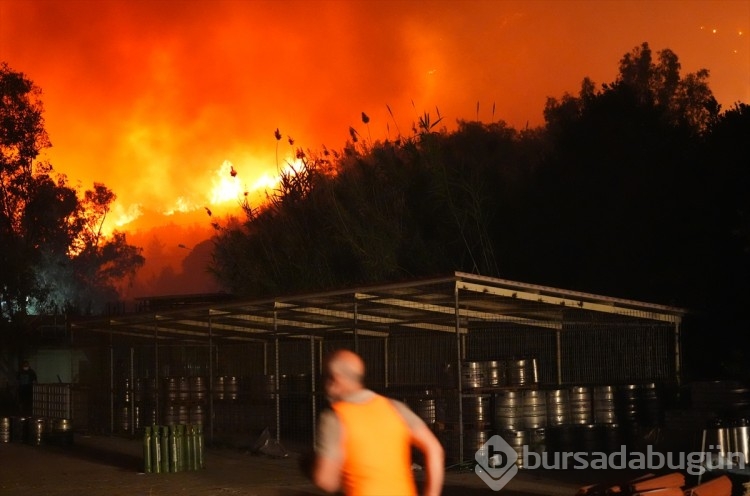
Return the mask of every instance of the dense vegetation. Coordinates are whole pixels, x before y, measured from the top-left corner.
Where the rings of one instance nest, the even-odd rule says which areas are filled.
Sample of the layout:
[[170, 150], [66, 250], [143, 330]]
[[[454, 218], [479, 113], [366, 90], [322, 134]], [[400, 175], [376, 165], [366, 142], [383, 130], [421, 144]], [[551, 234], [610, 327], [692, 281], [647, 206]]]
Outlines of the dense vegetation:
[[[352, 127], [350, 140], [342, 151], [296, 152], [303, 164], [296, 174], [283, 174], [281, 185], [263, 206], [244, 205], [244, 218], [218, 227], [213, 269], [221, 282], [239, 296], [264, 296], [405, 279], [461, 271], [686, 307], [706, 322], [701, 333], [712, 332], [706, 352], [742, 349], [728, 344], [748, 329], [744, 306], [750, 295], [749, 249], [750, 108], [741, 102], [722, 112], [708, 85], [708, 70], [682, 76], [677, 56], [667, 48], [654, 55], [646, 42], [621, 58], [617, 80], [599, 87], [584, 78], [579, 94], [548, 99], [543, 128], [516, 130], [503, 123], [459, 122], [455, 131], [438, 128], [441, 117], [424, 113], [410, 135], [373, 143]], [[698, 339], [688, 332], [687, 341]]]

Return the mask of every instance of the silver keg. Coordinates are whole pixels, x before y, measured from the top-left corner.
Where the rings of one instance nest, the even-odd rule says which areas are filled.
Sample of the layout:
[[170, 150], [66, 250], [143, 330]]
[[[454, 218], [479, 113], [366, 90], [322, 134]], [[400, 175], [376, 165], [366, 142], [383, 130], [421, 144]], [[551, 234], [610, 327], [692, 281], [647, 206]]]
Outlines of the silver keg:
[[196, 425], [203, 425], [205, 422], [205, 418], [204, 407], [200, 404], [194, 404], [189, 407], [188, 414], [188, 423]]
[[164, 381], [164, 400], [167, 402], [175, 402], [179, 400], [179, 383], [177, 377], [165, 377], [163, 383]]
[[508, 361], [507, 366], [508, 385], [521, 387], [534, 385], [538, 384], [538, 371], [536, 358], [523, 358], [519, 359], [513, 359]]
[[523, 412], [523, 392], [514, 390], [503, 390], [495, 393], [494, 423], [497, 430], [522, 430], [525, 426]]
[[741, 418], [733, 421], [731, 431], [732, 441], [731, 445], [733, 453], [741, 453], [744, 458], [742, 462], [746, 464], [750, 461], [750, 422], [745, 418]]
[[232, 401], [237, 401], [239, 394], [239, 381], [237, 377], [232, 376], [224, 377], [224, 399]]
[[29, 428], [29, 434], [27, 440], [29, 444], [36, 445], [41, 445], [44, 439], [45, 435], [46, 423], [46, 419], [41, 417], [39, 417], [30, 419]]
[[507, 362], [504, 360], [492, 360], [484, 362], [485, 368], [485, 381], [487, 387], [494, 387], [505, 386], [507, 383]]
[[591, 389], [586, 386], [574, 386], [570, 388], [569, 397], [570, 423], [582, 425], [592, 424], [593, 420]]
[[[528, 445], [528, 432], [525, 430], [504, 430], [499, 432], [499, 434], [503, 440], [511, 446], [517, 454], [516, 464], [518, 468], [523, 468], [523, 447]], [[503, 461], [496, 458], [491, 458], [489, 463], [491, 467], [494, 466], [493, 461], [499, 465]]]
[[436, 423], [436, 399], [433, 397], [422, 397], [420, 398], [412, 398], [408, 400], [409, 405], [416, 415], [420, 417], [429, 427]]
[[567, 424], [570, 418], [569, 401], [569, 391], [566, 389], [551, 389], [545, 391], [547, 411], [547, 422], [548, 426], [559, 426]]
[[547, 409], [545, 392], [538, 390], [527, 390], [523, 392], [523, 404], [522, 411], [524, 428], [529, 429], [537, 429], [545, 427], [547, 423]]
[[0, 420], [0, 443], [9, 443], [11, 440], [11, 421], [10, 417], [2, 417]]
[[178, 393], [178, 400], [182, 402], [186, 402], [190, 400], [190, 393], [191, 389], [190, 382], [188, 377], [177, 377]]
[[615, 386], [605, 385], [603, 386], [597, 386], [593, 388], [593, 410], [594, 422], [598, 424], [612, 424], [617, 423], [615, 404]]
[[532, 452], [541, 454], [546, 452], [546, 428], [537, 428], [535, 429], [528, 429], [528, 441], [529, 451]]
[[487, 386], [486, 375], [486, 366], [484, 362], [472, 361], [468, 362], [463, 362], [461, 371], [462, 383], [462, 389], [472, 389], [485, 387]]
[[481, 424], [491, 422], [491, 394], [466, 394], [462, 396], [463, 423], [468, 424]]
[[206, 383], [204, 377], [200, 376], [193, 376], [189, 378], [190, 392], [190, 397], [192, 401], [197, 402], [203, 402], [206, 397]]
[[487, 430], [468, 430], [464, 432], [464, 446], [463, 444], [464, 459], [474, 459], [476, 455], [485, 456], [488, 460], [492, 455], [494, 453], [489, 453], [484, 445], [485, 445], [492, 436], [494, 432]]
[[129, 406], [123, 406], [118, 410], [119, 420], [118, 424], [120, 428], [121, 432], [130, 432], [131, 423], [130, 412], [131, 411]]

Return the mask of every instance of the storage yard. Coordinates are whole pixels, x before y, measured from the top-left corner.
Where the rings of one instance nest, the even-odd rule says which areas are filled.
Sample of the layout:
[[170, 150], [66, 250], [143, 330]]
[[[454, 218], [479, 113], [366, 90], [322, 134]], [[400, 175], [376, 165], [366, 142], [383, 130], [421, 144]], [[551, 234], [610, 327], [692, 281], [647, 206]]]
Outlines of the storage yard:
[[[198, 432], [205, 450], [238, 450], [258, 456], [259, 438], [290, 453], [303, 453], [313, 446], [318, 413], [326, 406], [320, 380], [322, 358], [337, 347], [356, 350], [367, 362], [367, 384], [374, 390], [406, 402], [432, 428], [446, 449], [447, 461], [454, 469], [472, 466], [475, 454], [496, 433], [519, 453], [517, 464], [523, 471], [523, 449], [550, 455], [572, 451], [612, 453], [624, 445], [633, 451], [651, 444], [664, 451], [748, 449], [738, 444], [721, 443], [722, 436], [740, 431], [739, 419], [748, 406], [747, 392], [741, 385], [726, 382], [683, 384], [681, 366], [683, 309], [458, 273], [450, 277], [256, 301], [157, 299], [143, 300], [141, 311], [100, 320], [74, 322], [69, 331], [70, 382], [37, 384], [32, 418], [8, 417], [0, 427], [0, 440], [10, 445], [22, 435], [24, 446], [49, 444], [58, 449], [75, 444], [72, 439], [95, 439], [106, 435], [139, 446], [147, 433], [168, 440], [172, 426], [183, 426], [185, 438]], [[164, 466], [184, 478], [203, 477], [204, 470], [180, 470]], [[130, 472], [149, 462], [140, 450]], [[718, 417], [723, 421], [711, 428], [707, 422]], [[299, 483], [311, 491], [303, 477]]]

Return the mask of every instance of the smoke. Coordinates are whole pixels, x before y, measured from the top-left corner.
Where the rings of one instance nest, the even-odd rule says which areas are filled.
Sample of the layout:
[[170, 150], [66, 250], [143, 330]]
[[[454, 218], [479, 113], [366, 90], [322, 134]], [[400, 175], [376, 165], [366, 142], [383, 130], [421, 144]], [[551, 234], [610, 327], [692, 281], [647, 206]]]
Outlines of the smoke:
[[[111, 221], [133, 219], [147, 212], [203, 211], [217, 195], [212, 189], [226, 162], [233, 164], [243, 191], [276, 174], [298, 148], [341, 148], [349, 137], [349, 125], [373, 139], [395, 138], [399, 131], [408, 135], [419, 114], [440, 112], [448, 129], [459, 119], [502, 120], [517, 128], [541, 124], [545, 98], [575, 92], [586, 75], [598, 84], [615, 80], [619, 58], [645, 40], [655, 50], [669, 48], [679, 55], [685, 73], [704, 67], [711, 69], [711, 87], [723, 105], [750, 98], [748, 43], [750, 2], [652, 2], [466, 1], [382, 1], [106, 0], [0, 0], [0, 58], [42, 87], [47, 129], [54, 145], [45, 158], [85, 189], [95, 181], [106, 184], [118, 195]], [[274, 130], [283, 134], [277, 157]], [[361, 111], [371, 118], [366, 130], [360, 119]]]

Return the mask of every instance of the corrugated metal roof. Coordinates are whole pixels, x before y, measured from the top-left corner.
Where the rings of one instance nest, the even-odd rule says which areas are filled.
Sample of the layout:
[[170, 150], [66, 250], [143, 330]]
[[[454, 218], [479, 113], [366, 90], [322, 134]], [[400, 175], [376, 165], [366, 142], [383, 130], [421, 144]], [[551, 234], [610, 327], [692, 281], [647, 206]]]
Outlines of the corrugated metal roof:
[[204, 305], [189, 305], [176, 309], [147, 311], [105, 320], [83, 320], [73, 323], [73, 331], [107, 332], [134, 338], [194, 340], [204, 341], [208, 336], [221, 340], [267, 340], [330, 335], [334, 333], [381, 335], [417, 329], [438, 332], [462, 333], [471, 328], [488, 327], [501, 322], [527, 325], [531, 328], [564, 329], [564, 323], [597, 320], [631, 320], [663, 322], [679, 324], [686, 313], [686, 309], [457, 272], [449, 276], [403, 282], [254, 300], [218, 300]]

